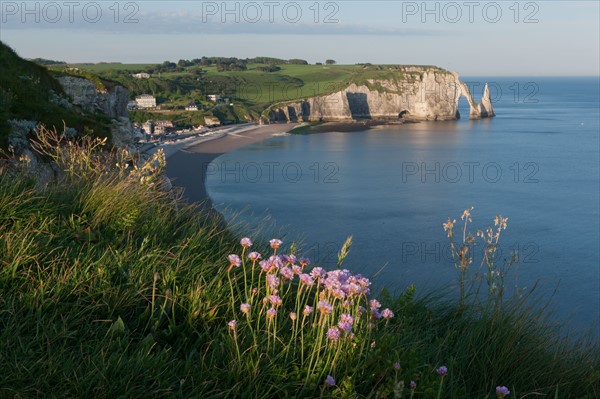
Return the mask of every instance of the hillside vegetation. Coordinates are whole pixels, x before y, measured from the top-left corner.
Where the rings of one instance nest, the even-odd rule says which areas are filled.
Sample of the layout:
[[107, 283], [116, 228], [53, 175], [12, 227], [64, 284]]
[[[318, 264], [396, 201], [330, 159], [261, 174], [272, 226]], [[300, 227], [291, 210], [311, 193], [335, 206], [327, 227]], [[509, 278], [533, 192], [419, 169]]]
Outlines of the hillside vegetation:
[[[204, 106], [203, 115], [217, 116], [223, 120], [245, 121], [258, 120], [262, 112], [273, 104], [336, 92], [345, 88], [352, 83], [367, 84], [369, 79], [400, 80], [404, 78], [415, 79], [426, 69], [442, 69], [431, 66], [422, 66], [418, 67], [422, 72], [405, 70], [411, 66], [362, 64], [358, 65], [307, 65], [294, 60], [287, 61], [264, 57], [258, 57], [250, 60], [224, 59], [199, 59], [195, 62], [182, 60], [176, 64], [168, 61], [158, 65], [100, 64], [82, 64], [70, 66], [96, 73], [103, 78], [118, 82], [129, 90], [132, 98], [141, 94], [151, 94], [155, 96], [162, 110], [170, 110], [173, 117], [189, 123], [195, 115], [182, 110], [189, 102], [196, 102]], [[226, 104], [213, 104], [205, 98], [210, 94], [218, 94], [231, 100]], [[152, 76], [148, 79], [136, 79], [131, 75], [138, 72], [148, 72]], [[156, 119], [162, 119], [158, 113]]]
[[108, 121], [100, 115], [84, 115], [69, 103], [68, 98], [61, 86], [50, 71], [45, 67], [21, 58], [8, 46], [0, 41], [0, 148], [6, 146], [10, 127], [8, 120], [28, 120], [38, 122], [50, 127], [55, 127], [60, 130], [66, 125], [80, 132], [92, 132], [99, 136], [108, 136], [109, 132]]
[[[241, 226], [239, 232], [225, 229], [218, 218], [177, 203], [160, 188], [158, 174], [165, 162], [160, 152], [144, 165], [131, 169], [127, 152], [100, 152], [103, 143], [89, 139], [69, 143], [54, 133], [42, 130], [35, 148], [67, 174], [42, 192], [34, 191], [32, 179], [18, 176], [19, 160], [7, 160], [18, 169], [0, 169], [0, 397], [15, 398], [226, 398], [398, 398], [490, 398], [510, 393], [510, 397], [599, 398], [600, 358], [597, 343], [564, 339], [530, 298], [491, 296], [487, 300], [462, 290], [460, 303], [439, 296], [416, 299], [414, 286], [397, 296], [371, 290], [368, 278], [342, 269], [351, 244], [350, 239], [339, 254], [338, 268], [327, 272], [303, 257], [296, 244], [261, 237]], [[453, 224], [449, 221], [445, 225], [452, 239]]]

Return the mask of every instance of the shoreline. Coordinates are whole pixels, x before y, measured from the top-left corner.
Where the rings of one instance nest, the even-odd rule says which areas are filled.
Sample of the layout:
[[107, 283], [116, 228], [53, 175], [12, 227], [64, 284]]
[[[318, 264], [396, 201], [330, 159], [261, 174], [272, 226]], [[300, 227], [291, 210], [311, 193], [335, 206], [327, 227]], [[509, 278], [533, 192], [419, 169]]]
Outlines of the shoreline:
[[348, 132], [361, 131], [383, 126], [399, 126], [411, 123], [419, 123], [416, 121], [405, 120], [367, 119], [362, 120], [342, 121], [305, 122], [292, 129], [291, 134], [308, 134], [334, 132]]
[[167, 160], [166, 173], [173, 186], [183, 190], [183, 200], [188, 203], [197, 203], [201, 210], [214, 211], [211, 200], [206, 189], [206, 177], [209, 164], [215, 159], [228, 152], [279, 135], [287, 133], [299, 124], [271, 124], [269, 125], [244, 125], [225, 129], [221, 134], [188, 143], [183, 143], [163, 146]]
[[[226, 153], [245, 146], [282, 134], [311, 134], [333, 132], [350, 132], [366, 130], [382, 126], [401, 125], [418, 122], [408, 121], [372, 120], [367, 119], [356, 121], [328, 121], [312, 123], [275, 123], [264, 125], [251, 123], [221, 128], [212, 135], [180, 143], [168, 144], [158, 147], [163, 149], [167, 160], [166, 174], [173, 187], [182, 190], [182, 199], [189, 204], [196, 203], [202, 211], [209, 211], [219, 214], [214, 208], [211, 199], [206, 190], [206, 179], [208, 167], [213, 160]], [[151, 153], [156, 149], [149, 149], [145, 153]]]

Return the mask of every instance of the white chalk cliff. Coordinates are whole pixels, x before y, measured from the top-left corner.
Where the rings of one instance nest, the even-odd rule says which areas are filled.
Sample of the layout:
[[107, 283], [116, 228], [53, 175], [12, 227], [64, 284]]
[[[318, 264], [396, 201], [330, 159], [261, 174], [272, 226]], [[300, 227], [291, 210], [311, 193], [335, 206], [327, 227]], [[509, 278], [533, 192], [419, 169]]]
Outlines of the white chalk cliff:
[[111, 118], [111, 131], [112, 143], [117, 147], [130, 149], [131, 151], [135, 151], [134, 141], [142, 137], [137, 137], [128, 116], [127, 105], [129, 98], [129, 92], [123, 87], [119, 85], [113, 85], [105, 90], [99, 90], [93, 82], [85, 78], [70, 76], [62, 76], [57, 78], [74, 105], [80, 107], [84, 112], [93, 113], [101, 113], [106, 115]]
[[57, 79], [67, 94], [71, 99], [73, 104], [80, 107], [84, 112], [93, 113], [99, 112], [104, 114], [113, 119], [117, 119], [121, 117], [128, 117], [127, 106], [129, 95], [128, 91], [123, 87], [119, 85], [115, 85], [107, 90], [98, 90], [93, 82], [85, 78], [70, 76], [60, 76]]
[[453, 120], [459, 118], [458, 103], [461, 96], [465, 96], [470, 106], [470, 120], [494, 116], [489, 90], [486, 84], [481, 102], [479, 104], [475, 102], [466, 84], [461, 82], [457, 73], [453, 73], [437, 68], [423, 68], [399, 74], [397, 79], [384, 80], [370, 79], [364, 84], [349, 84], [345, 89], [326, 95], [311, 97], [304, 100], [298, 100], [275, 104], [263, 113], [262, 122], [341, 121], [348, 121], [362, 119], [401, 119], [422, 121], [423, 120]]

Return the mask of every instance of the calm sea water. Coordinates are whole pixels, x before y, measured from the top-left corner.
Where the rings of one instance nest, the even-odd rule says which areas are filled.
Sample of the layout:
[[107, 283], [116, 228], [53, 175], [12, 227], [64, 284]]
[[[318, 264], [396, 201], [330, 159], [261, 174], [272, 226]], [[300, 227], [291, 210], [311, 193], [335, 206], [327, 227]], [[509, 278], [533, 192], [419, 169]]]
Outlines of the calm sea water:
[[[285, 235], [285, 241], [303, 240], [304, 253], [321, 265], [335, 267], [337, 253], [346, 237], [352, 234], [354, 242], [345, 267], [367, 275], [377, 274], [377, 282], [394, 292], [415, 283], [421, 293], [449, 286], [456, 278], [442, 224], [448, 217], [459, 219], [463, 209], [474, 206], [472, 232], [492, 224], [496, 213], [509, 217], [508, 228], [501, 236], [501, 258], [507, 258], [512, 250], [519, 253], [520, 261], [513, 269], [510, 286], [533, 288], [543, 298], [554, 296], [552, 302], [557, 317], [579, 332], [593, 328], [597, 336], [600, 316], [600, 222], [599, 181], [600, 91], [598, 78], [474, 78], [465, 80], [479, 99], [484, 81], [490, 82], [497, 118], [477, 121], [433, 122], [380, 128], [357, 132], [281, 136], [225, 154], [214, 161], [207, 182], [208, 191], [216, 206], [231, 222], [258, 223], [268, 215], [269, 220], [263, 234]], [[468, 116], [468, 106], [463, 98], [460, 105], [462, 115]]]

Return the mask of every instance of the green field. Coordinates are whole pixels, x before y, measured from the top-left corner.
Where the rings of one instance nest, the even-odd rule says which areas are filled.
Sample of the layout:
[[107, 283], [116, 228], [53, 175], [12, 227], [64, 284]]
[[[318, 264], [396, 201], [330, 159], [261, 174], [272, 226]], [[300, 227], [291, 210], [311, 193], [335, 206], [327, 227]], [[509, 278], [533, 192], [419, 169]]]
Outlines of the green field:
[[68, 64], [68, 67], [74, 68], [78, 68], [90, 71], [96, 73], [100, 73], [113, 70], [130, 71], [133, 73], [140, 71], [153, 64], [128, 64], [112, 63], [108, 63], [90, 64], [84, 63], [82, 64]]

